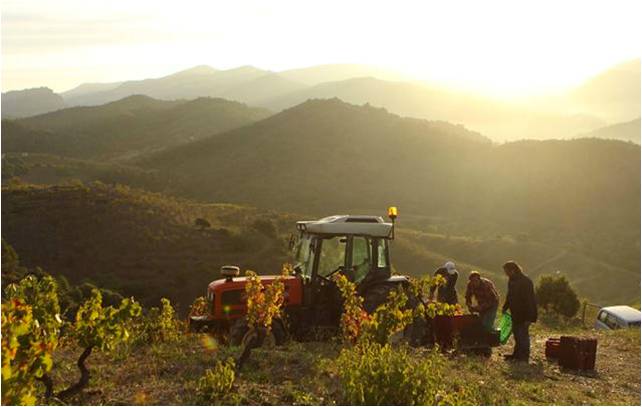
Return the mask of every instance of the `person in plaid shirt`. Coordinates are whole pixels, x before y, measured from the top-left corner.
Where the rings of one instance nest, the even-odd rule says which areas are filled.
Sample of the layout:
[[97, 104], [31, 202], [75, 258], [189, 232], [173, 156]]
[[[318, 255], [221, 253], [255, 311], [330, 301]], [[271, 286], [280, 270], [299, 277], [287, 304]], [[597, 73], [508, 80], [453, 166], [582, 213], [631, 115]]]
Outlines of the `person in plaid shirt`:
[[[491, 280], [481, 277], [478, 271], [471, 271], [468, 282], [465, 297], [467, 306], [470, 312], [475, 312], [479, 313], [482, 324], [487, 331], [493, 330], [499, 302], [499, 296], [495, 287]], [[476, 305], [473, 305], [472, 298], [475, 297]]]

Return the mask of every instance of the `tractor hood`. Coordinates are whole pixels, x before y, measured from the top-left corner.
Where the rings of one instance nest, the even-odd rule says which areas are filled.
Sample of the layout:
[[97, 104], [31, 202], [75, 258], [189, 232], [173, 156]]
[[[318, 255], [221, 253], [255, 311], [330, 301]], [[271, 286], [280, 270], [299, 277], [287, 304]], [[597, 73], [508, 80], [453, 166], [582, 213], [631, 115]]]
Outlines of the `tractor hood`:
[[[247, 281], [247, 277], [234, 277], [231, 282], [224, 279], [220, 279], [212, 281], [208, 286], [209, 290], [214, 290], [218, 287], [227, 287], [231, 286], [240, 287], [244, 287]], [[258, 277], [263, 284], [270, 283], [280, 277], [285, 281], [292, 280], [296, 279], [298, 277], [292, 276], [283, 277], [279, 275], [263, 275]]]

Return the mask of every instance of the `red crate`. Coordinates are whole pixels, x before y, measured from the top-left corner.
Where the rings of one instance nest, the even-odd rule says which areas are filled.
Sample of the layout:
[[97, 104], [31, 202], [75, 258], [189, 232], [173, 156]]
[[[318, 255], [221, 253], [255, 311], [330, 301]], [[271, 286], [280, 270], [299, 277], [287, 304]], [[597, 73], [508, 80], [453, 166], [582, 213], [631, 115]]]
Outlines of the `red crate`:
[[462, 333], [462, 331], [469, 331], [469, 328], [480, 324], [479, 315], [460, 315], [450, 316], [438, 315], [433, 320], [433, 324], [435, 339], [438, 344], [444, 349], [451, 349], [454, 345], [454, 339]]
[[593, 338], [583, 338], [568, 336], [562, 336], [560, 339], [558, 364], [562, 367], [577, 370], [594, 370], [595, 368], [596, 353], [597, 349], [597, 339]]
[[547, 358], [554, 359], [558, 359], [559, 357], [560, 342], [560, 338], [548, 338], [545, 344], [545, 355]]

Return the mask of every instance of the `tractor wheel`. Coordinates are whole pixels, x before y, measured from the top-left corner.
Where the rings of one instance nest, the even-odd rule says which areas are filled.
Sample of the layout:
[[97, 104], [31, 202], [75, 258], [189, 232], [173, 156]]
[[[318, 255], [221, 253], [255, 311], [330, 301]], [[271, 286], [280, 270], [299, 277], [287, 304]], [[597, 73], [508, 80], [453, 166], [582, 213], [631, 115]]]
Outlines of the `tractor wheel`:
[[229, 341], [231, 345], [235, 346], [239, 346], [242, 344], [244, 336], [245, 336], [249, 329], [247, 323], [246, 318], [238, 318], [231, 326], [229, 332]]
[[190, 319], [188, 329], [190, 333], [200, 333], [207, 332], [208, 328], [206, 322], [192, 319]]
[[[390, 292], [397, 289], [398, 286], [387, 284], [382, 284], [371, 288], [365, 293], [363, 305], [364, 310], [371, 314], [381, 305], [387, 302], [388, 298]], [[415, 347], [426, 344], [426, 336], [428, 324], [424, 317], [417, 317], [403, 330], [403, 340]], [[415, 309], [421, 302], [410, 293], [406, 292], [408, 299], [405, 309]]]
[[[425, 345], [427, 344], [428, 322], [424, 316], [418, 316], [404, 329], [403, 336], [410, 346], [416, 347]], [[413, 309], [417, 308], [422, 302], [412, 294], [407, 292], [408, 298], [407, 307]]]
[[[243, 344], [245, 337], [249, 330], [247, 323], [247, 319], [245, 317], [237, 319], [231, 326], [229, 333], [229, 343], [234, 346], [239, 346]], [[273, 321], [272, 329], [271, 332], [274, 337], [274, 341], [276, 345], [283, 345], [287, 339], [287, 334], [282, 321], [278, 319]]]

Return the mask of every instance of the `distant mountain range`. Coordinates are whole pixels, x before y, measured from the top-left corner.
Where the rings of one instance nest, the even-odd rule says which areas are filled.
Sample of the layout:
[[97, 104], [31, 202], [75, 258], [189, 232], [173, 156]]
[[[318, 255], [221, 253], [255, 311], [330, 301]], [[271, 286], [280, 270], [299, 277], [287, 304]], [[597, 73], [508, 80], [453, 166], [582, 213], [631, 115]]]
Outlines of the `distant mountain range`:
[[184, 100], [168, 101], [154, 99], [147, 96], [137, 95], [99, 106], [69, 108], [13, 121], [2, 120], [2, 152], [22, 152], [54, 154], [77, 158], [124, 160], [145, 153], [156, 151], [243, 126], [267, 117], [272, 113], [267, 110], [221, 99], [201, 98], [189, 101]]
[[632, 142], [637, 144], [641, 144], [641, 119], [637, 117], [637, 119], [604, 127], [579, 135], [579, 137], [590, 137], [606, 139], [615, 139]]
[[[522, 103], [509, 103], [412, 81], [388, 71], [363, 65], [324, 65], [279, 72], [272, 72], [249, 66], [226, 70], [218, 70], [208, 66], [199, 66], [160, 78], [100, 84], [84, 84], [60, 94], [64, 104], [42, 104], [41, 98], [26, 91], [3, 93], [3, 117], [22, 117], [58, 109], [64, 106], [91, 106], [116, 101], [128, 96], [140, 94], [163, 100], [190, 99], [201, 97], [219, 97], [277, 111], [297, 105], [309, 99], [337, 97], [349, 103], [361, 104], [368, 103], [401, 115], [460, 123], [481, 132], [496, 141], [527, 139], [570, 138], [579, 133], [586, 133], [605, 126], [634, 119], [640, 113], [640, 60], [635, 60], [610, 69], [563, 95], [551, 97], [536, 104]], [[25, 92], [21, 100], [33, 100], [32, 106], [44, 105], [33, 110], [16, 107], [14, 101], [20, 92]]]
[[49, 88], [42, 87], [40, 88], [27, 89], [18, 91], [10, 91], [2, 94], [1, 101], [2, 118], [14, 118], [30, 116], [48, 112], [64, 108], [65, 104], [64, 98], [55, 93]]

